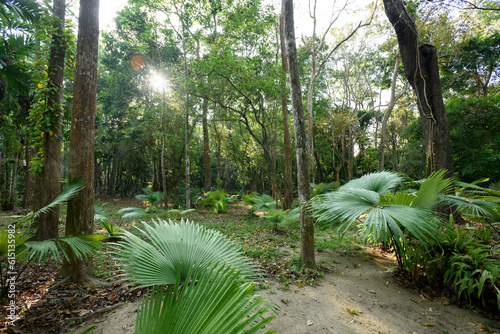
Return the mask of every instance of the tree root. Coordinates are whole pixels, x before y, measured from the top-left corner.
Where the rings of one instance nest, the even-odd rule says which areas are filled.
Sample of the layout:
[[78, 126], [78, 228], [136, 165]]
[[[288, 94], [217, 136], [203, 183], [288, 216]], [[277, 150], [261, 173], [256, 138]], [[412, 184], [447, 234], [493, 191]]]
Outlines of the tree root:
[[104, 313], [114, 310], [119, 307], [123, 305], [123, 303], [119, 303], [114, 305], [113, 305], [99, 309], [91, 313], [84, 316], [80, 317], [69, 318], [64, 320], [64, 324], [62, 325], [59, 333], [64, 334], [74, 325], [85, 322]]

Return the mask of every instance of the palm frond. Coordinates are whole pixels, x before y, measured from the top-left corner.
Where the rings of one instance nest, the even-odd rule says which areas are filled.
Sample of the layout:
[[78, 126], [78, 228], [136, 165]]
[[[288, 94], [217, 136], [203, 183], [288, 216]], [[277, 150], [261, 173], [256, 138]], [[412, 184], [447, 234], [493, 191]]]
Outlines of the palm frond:
[[442, 197], [443, 203], [450, 205], [456, 209], [459, 212], [464, 215], [469, 219], [474, 220], [480, 219], [484, 219], [495, 222], [500, 221], [499, 204], [489, 201], [463, 197], [457, 196], [447, 195]]
[[357, 179], [352, 180], [343, 186], [339, 188], [339, 191], [345, 191], [348, 189], [356, 188], [370, 190], [375, 192], [382, 196], [386, 194], [390, 190], [396, 187], [403, 181], [403, 177], [393, 172], [385, 171], [377, 172], [366, 174], [361, 177]]
[[259, 211], [268, 211], [275, 207], [276, 203], [272, 197], [272, 196], [265, 194], [263, 194], [263, 195], [256, 199], [255, 204], [253, 204], [252, 208], [252, 212]]
[[255, 279], [258, 272], [257, 267], [248, 259], [244, 255], [238, 246], [217, 231], [205, 229], [200, 225], [183, 220], [179, 223], [169, 222], [161, 220], [154, 221], [150, 224], [143, 222], [143, 229], [137, 229], [144, 240], [127, 231], [123, 231], [122, 242], [113, 246], [114, 252], [123, 263], [124, 279], [143, 286], [174, 284], [178, 265], [182, 264], [181, 275], [183, 280], [187, 278], [190, 268], [194, 266], [206, 267], [211, 263], [219, 262], [237, 268], [247, 279]]
[[[138, 310], [135, 333], [162, 334], [190, 333], [207, 334], [217, 333], [238, 334], [256, 333], [272, 320], [274, 316], [264, 317], [265, 312], [277, 313], [277, 306], [266, 305], [265, 299], [253, 294], [254, 286], [250, 283], [245, 283], [235, 268], [221, 265], [216, 265], [204, 268], [191, 268], [187, 275], [192, 278], [185, 282], [181, 289], [181, 269], [177, 272], [175, 284], [168, 287], [165, 293], [162, 287], [156, 287], [144, 298]], [[276, 333], [271, 330], [264, 333]]]
[[430, 209], [437, 205], [441, 196], [439, 195], [451, 192], [453, 188], [453, 184], [454, 180], [449, 178], [443, 179], [446, 170], [441, 170], [432, 173], [429, 177], [427, 177], [421, 185], [419, 190], [415, 193], [416, 197], [411, 204], [412, 207], [420, 207]]
[[75, 178], [74, 180], [68, 181], [59, 195], [50, 203], [36, 212], [26, 217], [27, 220], [32, 220], [39, 216], [40, 214], [49, 212], [52, 208], [65, 202], [70, 200], [78, 195], [78, 194], [85, 186], [83, 180]]
[[117, 213], [122, 215], [121, 219], [119, 220], [140, 218], [146, 216], [147, 214], [144, 210], [139, 208], [133, 207], [127, 207], [129, 208], [124, 208], [119, 210]]
[[26, 256], [27, 260], [35, 259], [35, 261], [44, 263], [48, 257], [53, 257], [56, 261], [60, 261], [61, 257], [60, 254], [61, 252], [66, 261], [72, 262], [65, 249], [66, 244], [75, 255], [77, 259], [82, 259], [91, 256], [95, 251], [99, 249], [101, 245], [100, 240], [104, 237], [97, 235], [80, 235], [78, 236], [71, 236], [63, 237], [41, 241], [26, 242], [24, 245], [25, 249], [23, 253], [27, 252]]

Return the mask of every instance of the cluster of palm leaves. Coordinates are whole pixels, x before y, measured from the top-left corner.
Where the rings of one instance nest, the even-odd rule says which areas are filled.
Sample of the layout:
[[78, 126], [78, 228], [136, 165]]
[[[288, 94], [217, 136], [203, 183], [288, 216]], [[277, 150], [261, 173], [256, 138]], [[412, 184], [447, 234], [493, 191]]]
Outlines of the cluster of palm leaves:
[[[102, 236], [98, 235], [84, 235], [60, 237], [41, 241], [28, 241], [32, 235], [19, 231], [10, 231], [13, 232], [15, 243], [15, 255], [17, 264], [22, 266], [17, 271], [18, 277], [31, 261], [45, 263], [48, 258], [52, 258], [59, 263], [63, 259], [68, 262], [72, 261], [68, 253], [68, 248], [76, 258], [80, 260], [93, 254], [100, 249]], [[46, 206], [35, 212], [31, 212], [24, 216], [15, 216], [16, 222], [15, 227], [21, 227], [26, 224], [30, 224], [40, 215], [48, 212], [53, 208], [62, 204], [73, 198], [83, 189], [84, 185], [82, 181], [78, 179], [74, 179], [68, 181], [58, 197]], [[7, 260], [9, 253], [8, 249], [9, 241], [9, 232], [4, 227], [0, 231], [0, 295], [6, 291], [6, 288], [4, 276], [7, 271], [5, 258]]]
[[[258, 278], [258, 268], [244, 256], [240, 248], [220, 233], [187, 221], [176, 222], [160, 220], [144, 223], [141, 229], [137, 228], [137, 235], [123, 230], [122, 240], [113, 246], [117, 259], [122, 263], [119, 267], [122, 272], [123, 279], [139, 287], [152, 287], [144, 298], [139, 309], [136, 324], [136, 333], [256, 333], [266, 325], [274, 316], [264, 316], [266, 312], [275, 311], [276, 307], [266, 303], [265, 299], [254, 294], [252, 281]], [[273, 333], [276, 331], [268, 331], [264, 333]]]
[[[404, 178], [393, 172], [384, 171], [365, 175], [358, 179], [349, 182], [335, 191], [314, 197], [310, 204], [319, 225], [325, 228], [330, 228], [336, 226], [343, 234], [353, 226], [359, 227], [362, 240], [366, 242], [383, 243], [394, 250], [400, 269], [412, 271], [425, 268], [416, 259], [422, 260], [422, 253], [431, 257], [436, 255], [436, 249], [444, 250], [443, 237], [447, 232], [446, 221], [456, 215], [461, 215], [467, 218], [489, 223], [493, 230], [500, 220], [499, 208], [500, 200], [494, 190], [485, 189], [473, 184], [468, 184], [444, 177], [445, 171], [437, 171], [424, 180], [410, 183], [404, 183]], [[482, 279], [489, 280], [494, 291], [497, 286], [500, 276], [494, 277], [488, 273]], [[470, 267], [471, 276], [482, 276], [477, 270], [486, 267], [485, 263]], [[475, 287], [484, 286], [479, 284], [481, 279], [478, 277]], [[498, 305], [500, 308], [500, 291], [496, 289], [499, 299]], [[454, 277], [453, 273], [447, 272], [447, 278]], [[447, 211], [450, 216], [442, 214]], [[454, 280], [455, 284], [461, 280]], [[456, 245], [456, 240], [451, 243]]]

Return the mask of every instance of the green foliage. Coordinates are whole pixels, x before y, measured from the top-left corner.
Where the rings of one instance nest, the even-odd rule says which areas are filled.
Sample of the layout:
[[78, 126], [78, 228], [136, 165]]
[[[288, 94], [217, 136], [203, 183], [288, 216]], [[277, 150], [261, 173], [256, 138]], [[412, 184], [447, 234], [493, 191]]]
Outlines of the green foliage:
[[500, 164], [500, 132], [500, 95], [488, 95], [484, 97], [471, 97], [455, 99], [447, 103], [446, 108], [449, 122], [454, 165], [455, 172], [461, 181], [472, 182], [479, 179], [488, 178], [494, 183], [500, 181], [500, 170], [498, 167]]
[[44, 155], [45, 153], [43, 149], [45, 141], [50, 140], [54, 136], [56, 124], [62, 110], [63, 105], [55, 107], [48, 102], [54, 94], [58, 94], [59, 88], [51, 82], [50, 77], [53, 73], [49, 73], [49, 63], [50, 57], [46, 56], [52, 51], [53, 37], [54, 34], [62, 34], [64, 40], [65, 56], [65, 71], [71, 80], [73, 77], [73, 73], [76, 45], [75, 35], [71, 21], [67, 21], [63, 32], [53, 31], [54, 20], [59, 19], [46, 12], [42, 17], [37, 32], [36, 37], [39, 42], [37, 46], [37, 59], [34, 64], [35, 74], [32, 79], [36, 85], [34, 93], [34, 101], [29, 112], [28, 120], [27, 124], [24, 128], [25, 132], [29, 134], [29, 139], [30, 145], [36, 149], [36, 154], [29, 163], [30, 165], [30, 172], [34, 175], [40, 175], [44, 162]]
[[273, 198], [270, 195], [264, 194], [254, 200], [255, 203], [253, 205], [250, 211], [253, 212], [267, 212], [274, 208], [276, 204], [276, 203]]
[[121, 220], [128, 219], [134, 219], [143, 217], [147, 216], [147, 213], [142, 209], [135, 207], [127, 207], [129, 208], [124, 208], [119, 210], [117, 213], [122, 215], [123, 216], [119, 219]]
[[500, 50], [497, 45], [500, 45], [500, 31], [495, 31], [492, 33], [475, 35], [461, 42], [458, 46], [458, 52], [454, 60], [444, 67], [444, 78], [443, 82], [445, 87], [453, 89], [461, 94], [470, 94], [485, 95], [484, 86], [488, 86], [490, 80], [494, 82], [498, 80], [498, 67], [500, 64]]
[[360, 223], [361, 237], [364, 242], [384, 243], [393, 245], [399, 264], [402, 270], [410, 257], [407, 238], [408, 234], [418, 239], [421, 243], [426, 244], [432, 241], [438, 230], [433, 213], [431, 209], [437, 202], [440, 191], [447, 188], [448, 181], [443, 183], [442, 172], [430, 176], [422, 185], [420, 190], [415, 193], [398, 193], [394, 194], [389, 192], [402, 182], [402, 177], [395, 173], [389, 172], [379, 172], [365, 175], [344, 185], [336, 192], [332, 192], [315, 197], [311, 202], [314, 216], [322, 227], [332, 227], [338, 224], [338, 229], [344, 233], [356, 222]]
[[[276, 312], [277, 308], [264, 307], [265, 299], [259, 296], [253, 295], [254, 285], [244, 281], [237, 271], [233, 268], [221, 265], [204, 268], [191, 268], [187, 276], [191, 278], [182, 285], [181, 272], [177, 273], [175, 284], [170, 285], [164, 293], [164, 288], [159, 286], [153, 289], [143, 300], [138, 311], [135, 333], [173, 333], [204, 333], [208, 334], [217, 333], [256, 333], [272, 320], [274, 316], [264, 317], [264, 313], [271, 311]], [[274, 333], [277, 331], [269, 330], [263, 333]]]
[[[122, 236], [122, 242], [113, 246], [113, 251], [121, 263], [120, 268], [124, 270], [124, 279], [140, 286], [153, 286], [152, 291], [145, 296], [138, 311], [135, 333], [178, 333], [182, 332], [197, 333], [255, 333], [274, 317], [263, 318], [265, 313], [276, 309], [263, 306], [266, 300], [253, 294], [254, 285], [249, 282], [256, 278], [257, 268], [242, 254], [241, 249], [220, 233], [189, 222], [174, 223], [158, 220], [148, 224], [143, 222], [143, 229], [137, 229], [143, 239], [127, 231]], [[162, 291], [165, 284], [169, 285], [165, 292]]]
[[248, 205], [252, 205], [256, 204], [259, 198], [259, 196], [257, 193], [253, 192], [246, 194], [242, 197], [242, 201], [246, 204]]
[[464, 295], [468, 301], [479, 300], [483, 303], [494, 304], [500, 310], [500, 261], [491, 258], [492, 250], [490, 245], [482, 242], [474, 231], [466, 226], [460, 227], [450, 223], [441, 230], [439, 241], [426, 249], [420, 249], [421, 258], [415, 259], [422, 267], [429, 280], [448, 282], [458, 290], [458, 297]]
[[312, 197], [333, 191], [337, 190], [340, 186], [340, 182], [332, 182], [330, 183], [320, 183], [316, 185], [311, 183]]
[[277, 230], [279, 224], [284, 222], [285, 221], [287, 216], [287, 212], [282, 210], [272, 208], [266, 213], [267, 214], [259, 217], [262, 219], [264, 219], [269, 222], [273, 224], [275, 230]]
[[52, 257], [57, 261], [61, 261], [60, 252], [66, 261], [70, 262], [72, 261], [71, 257], [67, 254], [66, 249], [69, 248], [73, 253], [77, 259], [81, 260], [86, 257], [90, 257], [94, 252], [100, 249], [102, 236], [98, 235], [79, 235], [77, 236], [70, 236], [33, 242], [27, 242], [21, 246], [20, 254], [26, 256], [26, 260], [34, 259], [35, 261], [44, 263], [48, 257]]
[[170, 284], [175, 284], [178, 268], [184, 281], [187, 277], [191, 268], [195, 266], [207, 267], [218, 262], [233, 266], [239, 270], [248, 279], [254, 279], [257, 273], [256, 267], [245, 258], [239, 248], [222, 234], [213, 230], [208, 230], [199, 225], [183, 220], [178, 224], [171, 221], [153, 220], [151, 224], [143, 223], [143, 229], [137, 229], [140, 234], [145, 240], [127, 231], [123, 231], [122, 242], [114, 246], [115, 252], [119, 260], [125, 263], [120, 267], [123, 267], [125, 279], [141, 286], [148, 286]]
[[219, 213], [227, 211], [228, 207], [228, 200], [227, 193], [223, 190], [217, 190], [207, 193], [209, 194], [204, 195], [205, 198], [201, 198], [198, 203], [198, 204], [212, 207], [213, 212], [215, 213]]
[[143, 188], [144, 194], [138, 195], [134, 197], [137, 199], [146, 202], [154, 203], [158, 203], [162, 201], [163, 199], [163, 192], [158, 191], [154, 192], [147, 188]]

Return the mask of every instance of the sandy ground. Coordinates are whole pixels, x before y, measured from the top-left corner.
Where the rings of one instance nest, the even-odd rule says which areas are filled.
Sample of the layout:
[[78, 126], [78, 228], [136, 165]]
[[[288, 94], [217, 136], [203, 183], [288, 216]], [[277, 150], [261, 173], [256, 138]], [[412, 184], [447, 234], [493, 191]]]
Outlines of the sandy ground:
[[[433, 299], [412, 289], [401, 287], [386, 270], [395, 266], [393, 259], [371, 252], [348, 256], [329, 253], [321, 253], [317, 256], [329, 270], [317, 285], [303, 287], [291, 286], [285, 291], [278, 288], [279, 283], [271, 281], [269, 289], [256, 291], [281, 307], [280, 314], [265, 329], [278, 329], [280, 333], [298, 334], [329, 333], [345, 334], [354, 333], [442, 333], [477, 333], [486, 332], [481, 329], [483, 323], [491, 325], [492, 321], [470, 310], [462, 309], [452, 304], [444, 306], [441, 299]], [[94, 320], [98, 327], [93, 333], [104, 334], [118, 334], [133, 333], [138, 303], [130, 303], [122, 306], [113, 313]]]

